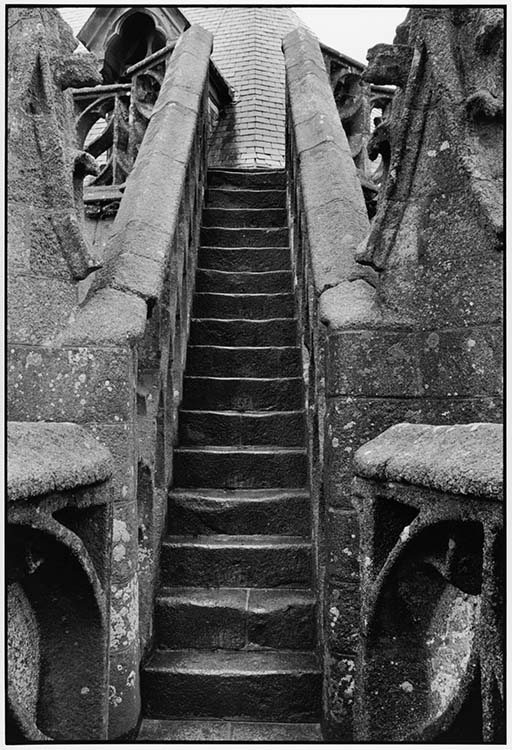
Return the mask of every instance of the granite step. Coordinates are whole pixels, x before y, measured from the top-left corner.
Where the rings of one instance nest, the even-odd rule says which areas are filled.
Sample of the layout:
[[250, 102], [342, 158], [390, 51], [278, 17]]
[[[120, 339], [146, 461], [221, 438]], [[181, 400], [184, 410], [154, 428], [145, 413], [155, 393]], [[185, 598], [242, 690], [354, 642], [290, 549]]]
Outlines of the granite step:
[[202, 223], [203, 227], [228, 227], [232, 228], [241, 227], [253, 227], [257, 228], [266, 227], [287, 227], [287, 214], [285, 206], [281, 208], [218, 208], [206, 207], [202, 213]]
[[297, 345], [297, 322], [294, 318], [245, 319], [233, 319], [193, 318], [191, 322], [189, 344], [196, 345], [247, 347], [292, 346]]
[[259, 719], [269, 721], [303, 722], [317, 719], [320, 711], [321, 673], [317, 659], [312, 652], [260, 652], [180, 650], [176, 651], [165, 650], [154, 652], [142, 673], [142, 691], [144, 698], [144, 715], [149, 718], [190, 717], [196, 716], [229, 719]]
[[293, 346], [265, 347], [237, 347], [194, 345], [189, 345], [187, 353], [187, 372], [191, 375], [199, 375], [215, 377], [232, 377], [245, 378], [249, 377], [274, 378], [301, 377], [302, 371], [301, 348]]
[[279, 535], [225, 535], [171, 536], [164, 538], [161, 555], [161, 585], [211, 587], [310, 588], [312, 574], [311, 543], [302, 537]]
[[273, 489], [233, 490], [204, 488], [188, 489], [173, 488], [168, 495], [168, 530], [170, 534], [197, 535], [239, 534], [280, 535], [303, 536], [309, 539], [311, 522], [310, 499], [308, 491], [301, 489]]
[[269, 649], [308, 650], [314, 648], [315, 632], [315, 600], [311, 591], [298, 589], [268, 589], [177, 587], [163, 587], [156, 599], [154, 624], [156, 647], [160, 649], [207, 649], [254, 650]]
[[243, 722], [193, 719], [188, 720], [143, 719], [137, 741], [149, 743], [176, 742], [220, 742], [224, 741], [239, 742], [282, 743], [319, 743], [323, 741], [320, 724], [311, 722], [301, 723], [261, 722], [257, 721]]
[[179, 413], [179, 444], [184, 446], [191, 445], [235, 445], [239, 446], [258, 445], [303, 446], [305, 442], [305, 411], [257, 412], [215, 411], [181, 409]]
[[292, 272], [288, 270], [263, 272], [234, 272], [218, 271], [198, 268], [196, 275], [196, 281], [195, 292], [234, 294], [253, 294], [292, 293]]
[[249, 378], [196, 376], [188, 375], [183, 378], [183, 397], [181, 409], [189, 410], [228, 411], [246, 412], [261, 411], [283, 411], [302, 410], [304, 406], [303, 381], [300, 377], [290, 378]]
[[250, 319], [281, 318], [285, 317], [293, 318], [295, 314], [294, 294], [290, 293], [258, 294], [233, 294], [207, 293], [203, 292], [194, 294], [193, 307], [193, 317], [200, 318], [211, 318], [230, 319], [236, 318]]
[[184, 488], [203, 487], [234, 489], [273, 488], [304, 488], [307, 480], [307, 464], [305, 448], [264, 446], [181, 446], [174, 450], [174, 478], [175, 486]]
[[200, 243], [203, 246], [212, 246], [225, 248], [232, 247], [250, 247], [254, 248], [258, 247], [262, 248], [269, 247], [288, 247], [289, 237], [289, 232], [288, 227], [276, 228], [236, 228], [214, 227], [202, 227]]
[[208, 187], [255, 189], [284, 189], [286, 186], [286, 174], [284, 170], [246, 170], [208, 169]]
[[207, 208], [264, 209], [262, 208], [286, 209], [286, 190], [282, 189], [259, 189], [225, 188], [220, 187], [207, 189], [206, 204]]
[[288, 270], [292, 267], [289, 247], [219, 247], [209, 246], [207, 247], [200, 247], [198, 255], [198, 264], [203, 269], [233, 272], [262, 272]]

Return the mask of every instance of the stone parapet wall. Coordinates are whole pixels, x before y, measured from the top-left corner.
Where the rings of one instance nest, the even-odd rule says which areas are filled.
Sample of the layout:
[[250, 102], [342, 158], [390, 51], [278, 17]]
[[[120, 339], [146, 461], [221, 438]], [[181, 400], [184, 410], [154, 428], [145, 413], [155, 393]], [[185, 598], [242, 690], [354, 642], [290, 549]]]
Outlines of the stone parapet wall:
[[[353, 454], [362, 444], [397, 422], [445, 424], [502, 420], [502, 269], [501, 122], [503, 13], [487, 9], [414, 9], [397, 32], [397, 54], [376, 47], [365, 80], [398, 87], [391, 109], [373, 143], [380, 145], [384, 162], [384, 178], [374, 220], [366, 228], [354, 201], [353, 178], [340, 130], [334, 131], [333, 105], [325, 103], [320, 53], [302, 30], [285, 39], [289, 105], [288, 178], [295, 191], [291, 198], [298, 285], [307, 288], [301, 308], [309, 361], [310, 425], [320, 434], [312, 450], [312, 473], [320, 546], [320, 571], [323, 575], [325, 656], [324, 733], [328, 738], [351, 739], [354, 655], [358, 625], [358, 524], [350, 505]], [[308, 160], [317, 195], [302, 183], [308, 179]], [[303, 82], [293, 82], [293, 69], [302, 71]], [[457, 58], [451, 51], [455, 44], [465, 53]]]
[[[349, 505], [338, 511], [339, 493], [333, 491], [329, 476], [335, 467], [338, 442], [332, 437], [333, 403], [341, 364], [330, 361], [331, 339], [336, 334], [331, 319], [342, 305], [373, 295], [373, 277], [354, 261], [355, 249], [368, 233], [369, 223], [361, 186], [345, 133], [340, 121], [318, 42], [308, 30], [300, 29], [286, 36], [283, 45], [286, 72], [288, 109], [287, 134], [287, 162], [293, 262], [305, 367], [308, 377], [307, 398], [311, 495], [317, 562], [317, 586], [321, 603], [318, 620], [324, 675], [323, 704], [323, 730], [326, 737], [348, 739], [351, 735], [351, 708], [358, 611], [357, 522], [355, 513]], [[334, 600], [340, 607], [327, 607]]]
[[361, 543], [360, 555], [361, 585], [360, 649], [357, 669], [355, 725], [357, 740], [369, 742], [503, 742], [505, 738], [504, 667], [504, 597], [505, 551], [503, 526], [502, 425], [477, 423], [461, 425], [396, 424], [358, 450], [354, 459], [353, 502], [360, 515]]
[[[176, 415], [180, 398], [196, 263], [206, 171], [208, 74], [212, 35], [196, 26], [184, 33], [177, 45], [121, 204], [106, 251], [103, 267], [96, 273], [83, 304], [79, 305], [75, 279], [69, 283], [70, 303], [63, 313], [49, 283], [43, 280], [42, 291], [55, 305], [60, 317], [47, 319], [45, 305], [31, 309], [35, 327], [15, 325], [10, 341], [9, 387], [10, 419], [21, 421], [77, 422], [108, 447], [114, 458], [112, 551], [109, 707], [109, 738], [132, 737], [137, 730], [140, 711], [139, 671], [141, 656], [151, 639], [153, 596], [161, 536], [165, 522], [168, 485], [172, 476], [172, 449], [176, 435]], [[19, 303], [30, 307], [30, 288]], [[73, 129], [72, 119], [65, 125]]]

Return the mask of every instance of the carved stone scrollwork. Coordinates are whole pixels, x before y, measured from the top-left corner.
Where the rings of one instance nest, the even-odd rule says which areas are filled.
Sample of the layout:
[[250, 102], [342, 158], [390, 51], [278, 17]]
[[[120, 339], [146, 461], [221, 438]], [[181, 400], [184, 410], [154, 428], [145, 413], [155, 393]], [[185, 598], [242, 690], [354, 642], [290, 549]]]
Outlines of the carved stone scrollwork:
[[12, 742], [55, 740], [104, 740], [107, 736], [108, 711], [107, 694], [109, 620], [109, 585], [111, 542], [111, 493], [109, 481], [112, 470], [110, 453], [85, 431], [75, 424], [10, 423], [8, 433], [9, 467], [7, 556], [8, 624], [8, 739]]
[[500, 455], [501, 425], [488, 424], [438, 427], [398, 424], [359, 450], [356, 459], [356, 478], [353, 484], [353, 501], [360, 513], [361, 537], [361, 646], [358, 677], [358, 702], [355, 716], [358, 740], [406, 742], [499, 742], [504, 740], [503, 663], [503, 585], [504, 555], [500, 485]]
[[[339, 116], [348, 139], [351, 154], [357, 168], [370, 219], [375, 214], [377, 198], [382, 179], [383, 169], [380, 158], [381, 153], [373, 140], [375, 110], [381, 110], [384, 118], [384, 113], [393, 97], [393, 89], [371, 86], [365, 81], [363, 66], [324, 47], [323, 54]], [[370, 162], [377, 160], [375, 166]], [[369, 147], [373, 143], [371, 153]]]

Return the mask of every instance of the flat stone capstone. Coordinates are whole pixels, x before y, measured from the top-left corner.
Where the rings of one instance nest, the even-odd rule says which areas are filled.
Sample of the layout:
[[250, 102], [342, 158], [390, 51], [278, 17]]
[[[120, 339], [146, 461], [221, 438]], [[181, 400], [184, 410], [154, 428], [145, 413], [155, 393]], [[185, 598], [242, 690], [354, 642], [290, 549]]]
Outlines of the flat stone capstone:
[[493, 423], [479, 423], [447, 426], [401, 423], [389, 428], [357, 451], [354, 458], [354, 470], [357, 475], [369, 479], [408, 483], [454, 494], [478, 496], [495, 499], [503, 499], [503, 479], [502, 475], [503, 425]]
[[23, 422], [9, 422], [7, 435], [8, 465], [8, 498], [9, 502], [57, 491], [62, 491], [107, 480], [111, 476], [113, 469], [112, 457], [110, 451], [93, 437], [87, 430], [73, 423]]

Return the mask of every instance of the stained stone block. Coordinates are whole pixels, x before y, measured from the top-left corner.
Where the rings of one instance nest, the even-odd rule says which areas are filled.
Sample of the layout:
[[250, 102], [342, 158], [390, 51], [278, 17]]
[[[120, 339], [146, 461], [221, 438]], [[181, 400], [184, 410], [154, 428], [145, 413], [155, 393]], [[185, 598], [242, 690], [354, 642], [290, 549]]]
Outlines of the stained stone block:
[[68, 280], [53, 278], [38, 278], [34, 276], [18, 276], [9, 278], [7, 292], [9, 309], [8, 324], [8, 340], [16, 342], [23, 342], [27, 344], [40, 344], [52, 338], [64, 328], [76, 303], [76, 289]]
[[501, 420], [502, 400], [498, 397], [474, 397], [434, 399], [393, 399], [337, 397], [329, 400], [326, 421], [328, 425], [328, 433], [326, 437], [325, 464], [327, 476], [325, 491], [331, 506], [350, 507], [350, 484], [353, 474], [353, 457], [356, 450], [363, 444], [397, 422], [405, 421], [410, 423], [433, 422], [440, 424], [466, 423], [474, 420], [495, 422]]
[[130, 350], [114, 349], [73, 348], [67, 350], [12, 346], [10, 350], [9, 387], [10, 419], [22, 421], [33, 420], [91, 422], [128, 422], [132, 417], [134, 405], [134, 373]]
[[341, 581], [332, 576], [326, 588], [324, 607], [325, 629], [324, 634], [327, 651], [333, 655], [341, 655], [349, 653], [356, 653], [359, 641], [360, 597], [359, 585], [353, 582]]
[[[417, 335], [410, 333], [378, 331], [365, 331], [363, 332], [336, 332], [329, 336], [327, 344], [327, 356], [326, 360], [327, 376], [326, 386], [328, 395], [396, 397], [423, 395]], [[343, 361], [343, 367], [338, 366]]]
[[357, 515], [354, 511], [336, 510], [328, 510], [326, 517], [326, 568], [328, 577], [334, 577], [338, 580], [351, 581], [357, 582], [359, 577], [359, 527]]

